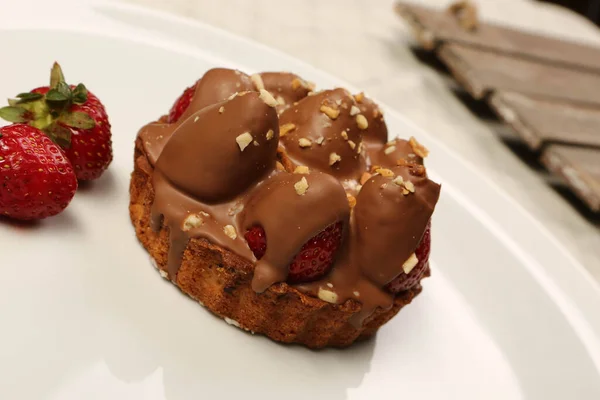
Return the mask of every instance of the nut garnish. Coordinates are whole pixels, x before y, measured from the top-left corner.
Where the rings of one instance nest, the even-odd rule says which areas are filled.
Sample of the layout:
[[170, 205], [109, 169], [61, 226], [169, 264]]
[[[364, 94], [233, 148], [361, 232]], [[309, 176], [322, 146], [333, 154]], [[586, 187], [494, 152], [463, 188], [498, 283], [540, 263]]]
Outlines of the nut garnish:
[[225, 110], [224, 106], [221, 106], [218, 111], [219, 113], [223, 113]]
[[354, 142], [351, 140], [349, 140], [348, 143], [351, 148], [351, 149], [355, 149], [356, 145], [355, 142]]
[[404, 184], [405, 188], [412, 193], [416, 192], [415, 191], [415, 188], [413, 183], [410, 181], [405, 181]]
[[284, 105], [286, 104], [284, 98], [280, 95], [276, 97], [276, 100], [279, 105]]
[[386, 148], [385, 147], [384, 154], [388, 155], [392, 153], [396, 150], [396, 146], [390, 146]]
[[357, 153], [360, 154], [363, 150], [363, 144], [362, 142], [358, 145], [357, 149]]
[[342, 138], [346, 140], [350, 139], [349, 138], [348, 135], [346, 131], [342, 131], [341, 134]]
[[358, 114], [357, 116], [356, 114], [356, 122], [358, 126], [359, 129], [364, 130], [368, 128], [368, 122], [366, 118], [362, 114]]
[[246, 147], [254, 140], [252, 136], [249, 132], [245, 132], [236, 137], [236, 141], [241, 151], [243, 152]]
[[381, 168], [381, 166], [377, 165], [372, 165], [370, 169], [371, 174], [372, 173], [375, 173], [376, 170]]
[[259, 146], [259, 144], [255, 139], [253, 142], [254, 147], [255, 146]]
[[340, 161], [341, 161], [341, 156], [334, 152], [331, 152], [329, 156], [329, 165], [331, 166]]
[[295, 183], [294, 186], [295, 189], [297, 194], [300, 195], [304, 195], [308, 189], [309, 186], [307, 181], [305, 177], [302, 177], [302, 179]]
[[298, 166], [294, 169], [293, 173], [298, 174], [308, 174], [310, 171], [308, 167], [306, 166]]
[[412, 253], [407, 260], [403, 263], [402, 267], [403, 271], [407, 274], [409, 274], [412, 270], [418, 263], [418, 258], [417, 258], [415, 253]]
[[364, 94], [365, 93], [361, 92], [355, 95], [354, 96], [355, 100], [359, 103], [361, 103], [364, 98]]
[[277, 161], [276, 162], [276, 169], [279, 171], [285, 171], [285, 168], [281, 162]]
[[403, 178], [402, 176], [398, 175], [391, 181], [395, 184], [399, 186], [403, 186], [404, 183]]
[[298, 78], [294, 78], [291, 83], [291, 86], [293, 90], [295, 90], [302, 86], [304, 86], [302, 82]]
[[324, 141], [324, 137], [322, 136], [318, 138], [315, 141], [317, 144], [322, 145], [323, 141]]
[[304, 148], [313, 146], [312, 145], [312, 141], [310, 139], [304, 138], [300, 138], [298, 141], [300, 147]]
[[351, 208], [355, 207], [356, 203], [356, 199], [352, 194], [348, 193], [347, 192], [347, 197], [350, 208]]
[[361, 111], [360, 110], [357, 106], [353, 105], [350, 110], [350, 115], [353, 116], [360, 114]]
[[287, 123], [281, 126], [280, 127], [280, 137], [284, 137], [288, 133], [296, 128], [295, 124], [291, 123]]
[[373, 111], [373, 118], [377, 118], [380, 114], [380, 110], [377, 108], [376, 107]]
[[375, 172], [380, 175], [386, 177], [392, 177], [394, 176], [394, 172], [389, 169], [384, 168], [380, 168], [375, 171]]
[[250, 77], [256, 88], [260, 91], [260, 90], [264, 90], [265, 88], [262, 78], [259, 74], [254, 74]]
[[361, 294], [357, 291], [354, 291], [353, 294], [355, 297], [359, 297], [360, 295]]
[[338, 117], [340, 113], [340, 109], [335, 109], [327, 105], [321, 105], [320, 110], [322, 113], [326, 114], [329, 118], [334, 120]]
[[185, 219], [183, 223], [182, 229], [185, 233], [186, 232], [192, 229], [197, 228], [203, 225], [204, 224], [204, 220], [203, 219], [200, 215], [196, 214], [192, 213], [194, 214], [189, 214]]
[[266, 137], [267, 140], [271, 140], [274, 136], [274, 131], [271, 129], [269, 129], [266, 133], [265, 137]]
[[236, 92], [234, 93], [228, 97], [228, 100], [231, 100], [235, 98], [239, 93], [240, 92]]
[[236, 202], [228, 211], [228, 215], [231, 216], [233, 216], [237, 214], [243, 210], [244, 206], [244, 204], [239, 202]]
[[338, 295], [334, 292], [323, 288], [319, 288], [318, 295], [319, 298], [324, 301], [329, 303], [336, 304], [338, 300]]
[[335, 101], [336, 105], [339, 106], [342, 104], [342, 99], [339, 99]]
[[325, 284], [330, 288], [333, 288], [333, 284], [329, 282], [330, 283]]
[[199, 119], [200, 117], [199, 116], [195, 116], [194, 121], [192, 122], [196, 123]]
[[414, 153], [423, 158], [427, 157], [429, 153], [429, 150], [424, 146], [417, 141], [414, 137], [410, 137], [409, 142], [410, 146], [411, 146]]
[[267, 105], [274, 108], [278, 104], [274, 97], [267, 91], [261, 88], [259, 98], [264, 101]]
[[364, 172], [361, 176], [360, 180], [360, 184], [363, 185], [373, 176], [370, 173], [366, 172]]
[[224, 233], [229, 237], [234, 240], [237, 238], [237, 233], [235, 229], [232, 225], [225, 225], [223, 229]]

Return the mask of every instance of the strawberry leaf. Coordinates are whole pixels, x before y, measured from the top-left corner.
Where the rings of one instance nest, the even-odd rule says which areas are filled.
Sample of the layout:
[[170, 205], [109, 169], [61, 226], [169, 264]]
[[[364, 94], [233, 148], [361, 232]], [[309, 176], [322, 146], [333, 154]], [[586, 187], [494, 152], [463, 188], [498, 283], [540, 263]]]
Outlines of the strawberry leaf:
[[24, 103], [33, 101], [41, 99], [43, 96], [42, 94], [38, 93], [24, 92], [26, 93], [21, 93], [16, 96], [19, 100], [18, 99], [17, 103]]
[[69, 100], [69, 97], [67, 96], [63, 93], [56, 89], [52, 89], [47, 92], [46, 96], [46, 100], [52, 102], [65, 102]]
[[73, 97], [72, 98], [73, 103], [78, 104], [83, 104], [87, 101], [88, 93], [87, 88], [81, 83], [76, 86], [72, 93]]
[[27, 122], [27, 110], [17, 107], [7, 106], [0, 108], [0, 118], [10, 122], [17, 123]]
[[85, 129], [91, 129], [95, 127], [95, 120], [86, 113], [82, 112], [72, 112], [61, 115], [58, 119], [58, 121], [66, 125], [74, 128]]
[[50, 88], [55, 88], [58, 86], [59, 82], [65, 82], [65, 79], [61, 68], [58, 63], [55, 62], [53, 66], [51, 71]]

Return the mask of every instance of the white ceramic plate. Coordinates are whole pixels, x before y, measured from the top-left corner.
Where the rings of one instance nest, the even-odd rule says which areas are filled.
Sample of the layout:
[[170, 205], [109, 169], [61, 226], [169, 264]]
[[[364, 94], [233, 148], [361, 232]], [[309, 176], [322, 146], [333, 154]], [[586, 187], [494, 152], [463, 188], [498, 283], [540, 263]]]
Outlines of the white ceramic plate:
[[309, 351], [302, 347], [278, 345], [263, 337], [246, 334], [215, 318], [160, 277], [137, 242], [128, 217], [128, 182], [132, 165], [133, 143], [138, 128], [166, 111], [180, 91], [213, 65], [235, 66], [246, 71], [292, 70], [326, 88], [344, 83], [290, 57], [207, 26], [132, 7], [80, 1], [63, 8], [58, 0], [35, 5], [13, 2], [0, 13], [0, 39], [4, 56], [0, 66], [0, 97], [7, 97], [45, 81], [52, 61], [59, 59], [70, 81], [83, 80], [105, 103], [113, 124], [115, 160], [103, 179], [80, 190], [66, 212], [31, 228], [0, 224], [0, 399], [166, 399], [170, 400], [228, 398], [267, 399], [500, 399], [600, 399], [600, 292], [581, 266], [524, 211], [465, 162], [456, 158], [446, 147], [389, 109], [386, 116], [391, 132], [420, 138], [433, 152], [428, 165], [444, 188], [434, 221], [433, 277], [425, 281], [423, 294], [380, 331], [375, 339], [346, 350]]

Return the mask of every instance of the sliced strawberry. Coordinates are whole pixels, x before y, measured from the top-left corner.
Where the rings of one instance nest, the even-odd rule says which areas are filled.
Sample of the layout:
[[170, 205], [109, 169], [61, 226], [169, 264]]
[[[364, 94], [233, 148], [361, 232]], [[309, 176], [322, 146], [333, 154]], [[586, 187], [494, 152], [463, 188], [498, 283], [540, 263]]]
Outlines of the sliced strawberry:
[[189, 106], [195, 93], [196, 86], [193, 85], [185, 89], [185, 90], [175, 102], [172, 107], [169, 113], [167, 123], [173, 123], [177, 122]]
[[[330, 225], [303, 245], [290, 264], [287, 282], [292, 284], [313, 281], [327, 274], [333, 265], [337, 251], [342, 243], [343, 224], [341, 221]], [[255, 226], [246, 232], [245, 237], [256, 258], [258, 259], [262, 258], [266, 250], [267, 240], [264, 229], [259, 226]]]
[[425, 273], [429, 265], [430, 245], [431, 241], [430, 232], [430, 224], [428, 224], [421, 240], [415, 252], [418, 262], [407, 275], [404, 271], [385, 287], [387, 290], [393, 293], [398, 293], [413, 287], [419, 282]]

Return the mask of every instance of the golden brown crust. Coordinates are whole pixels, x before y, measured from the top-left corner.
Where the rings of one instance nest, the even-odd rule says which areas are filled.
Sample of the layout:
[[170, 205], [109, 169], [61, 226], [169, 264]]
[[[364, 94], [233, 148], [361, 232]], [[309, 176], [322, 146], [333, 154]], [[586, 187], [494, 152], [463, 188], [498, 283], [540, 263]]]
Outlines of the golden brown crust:
[[[263, 334], [276, 341], [302, 344], [310, 348], [335, 347], [345, 347], [356, 341], [370, 337], [421, 291], [420, 285], [397, 296], [391, 309], [386, 310], [377, 309], [358, 330], [347, 320], [361, 309], [361, 304], [351, 299], [337, 306], [301, 292], [285, 283], [275, 284], [263, 293], [256, 293], [251, 287], [254, 266], [252, 262], [202, 239], [191, 239], [184, 253], [182, 265], [178, 273], [176, 285], [185, 293], [201, 303], [212, 312], [220, 317], [235, 321], [241, 328], [251, 332]], [[143, 152], [139, 139], [136, 143], [134, 167], [130, 185], [130, 216], [138, 238], [162, 271], [166, 271], [169, 243], [167, 226], [155, 233], [150, 226], [150, 216], [154, 195], [151, 176], [153, 169]]]

